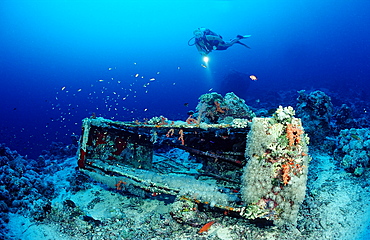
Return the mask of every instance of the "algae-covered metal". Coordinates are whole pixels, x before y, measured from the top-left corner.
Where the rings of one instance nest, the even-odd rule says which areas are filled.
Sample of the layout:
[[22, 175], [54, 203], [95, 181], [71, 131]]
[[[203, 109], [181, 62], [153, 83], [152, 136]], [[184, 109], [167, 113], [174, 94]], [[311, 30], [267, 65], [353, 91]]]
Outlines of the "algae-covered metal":
[[[290, 115], [288, 109], [277, 111], [273, 118], [254, 118], [253, 123], [247, 119], [233, 119], [230, 124], [208, 124], [192, 121], [169, 121], [160, 117], [154, 122], [149, 123], [113, 121], [101, 118], [87, 118], [83, 120], [81, 141], [78, 156], [78, 165], [81, 171], [112, 188], [145, 197], [151, 197], [163, 194], [176, 196], [179, 201], [191, 201], [197, 204], [208, 205], [208, 209], [224, 209], [229, 213], [251, 219], [260, 218], [280, 222], [288, 222], [295, 217], [285, 217], [284, 212], [295, 215], [302, 199], [289, 199], [291, 192], [298, 191], [299, 196], [304, 196], [308, 163], [306, 138], [299, 120]], [[263, 189], [254, 195], [249, 192], [257, 190], [250, 183]], [[289, 194], [284, 195], [284, 189], [289, 190]], [[276, 198], [284, 200], [279, 202]], [[284, 208], [278, 206], [280, 203]]]

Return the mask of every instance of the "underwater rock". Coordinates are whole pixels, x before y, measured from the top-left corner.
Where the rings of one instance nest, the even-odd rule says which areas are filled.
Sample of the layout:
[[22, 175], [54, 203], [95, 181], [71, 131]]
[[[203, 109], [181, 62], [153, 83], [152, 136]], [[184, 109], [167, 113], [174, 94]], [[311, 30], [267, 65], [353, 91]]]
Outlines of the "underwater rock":
[[226, 94], [224, 99], [226, 107], [228, 108], [228, 114], [229, 114], [234, 118], [252, 119], [255, 115], [248, 105], [246, 105], [245, 100], [240, 98], [233, 92], [230, 92]]
[[14, 160], [16, 157], [21, 156], [16, 152], [18, 151], [13, 151], [9, 149], [9, 148], [4, 145], [6, 144], [0, 144], [0, 156], [5, 157], [8, 161], [10, 160]]
[[348, 129], [353, 128], [356, 126], [356, 122], [353, 120], [351, 108], [346, 105], [347, 104], [342, 104], [342, 105], [336, 112], [333, 116], [333, 120], [334, 118], [336, 120], [335, 124], [337, 132], [338, 131], [344, 129]]
[[45, 180], [45, 175], [43, 174], [46, 168], [40, 167], [37, 161], [23, 157], [16, 152], [11, 150], [3, 144], [0, 144], [0, 212], [2, 212], [0, 225], [5, 223], [9, 220], [8, 213], [20, 213], [25, 216], [31, 216], [37, 220], [42, 220], [45, 216], [45, 212], [43, 207], [47, 206], [48, 198], [52, 197], [54, 193], [54, 185], [50, 182]]
[[198, 123], [205, 123], [209, 124], [218, 123], [224, 123], [228, 124], [232, 123], [234, 118], [248, 119], [250, 120], [256, 116], [249, 106], [245, 104], [245, 100], [240, 98], [232, 92], [227, 93], [224, 98], [221, 94], [214, 92], [210, 93], [207, 93], [200, 96], [198, 104], [196, 108], [196, 112], [194, 116]]
[[0, 212], [0, 239], [11, 239], [7, 236], [8, 231], [5, 226], [6, 226], [7, 222], [8, 224], [10, 219], [8, 213]]
[[191, 226], [200, 226], [206, 223], [206, 215], [202, 213], [198, 210], [198, 205], [195, 203], [191, 201], [184, 199], [177, 199], [171, 206], [170, 214], [175, 221], [182, 224], [187, 224]]
[[338, 142], [337, 147], [334, 152], [334, 158], [339, 162], [341, 167], [342, 167], [349, 172], [353, 173], [357, 176], [362, 175], [365, 170], [368, 169], [369, 165], [370, 155], [369, 157], [370, 147], [370, 128], [360, 129], [351, 128], [340, 131], [338, 138]]
[[75, 139], [79, 137], [76, 135], [72, 135], [71, 137], [72, 143], [67, 145], [65, 143], [61, 142], [52, 142], [49, 148], [49, 150], [44, 150], [42, 153], [39, 158], [50, 159], [52, 160], [57, 159], [64, 159], [70, 157], [75, 156], [77, 151], [78, 143]]
[[67, 180], [70, 184], [70, 189], [68, 190], [72, 192], [70, 193], [76, 193], [76, 192], [88, 189], [90, 187], [89, 177], [79, 171], [74, 171], [71, 175], [71, 176], [67, 178]]
[[299, 95], [296, 110], [297, 116], [301, 119], [306, 132], [307, 132], [310, 137], [310, 142], [314, 145], [322, 144], [326, 137], [331, 135], [331, 128], [330, 121], [332, 117], [333, 110], [333, 106], [331, 102], [331, 98], [321, 91], [315, 91], [308, 94], [303, 90], [298, 91]]
[[72, 208], [76, 208], [76, 205], [72, 200], [68, 199], [64, 201], [63, 204], [64, 206]]
[[90, 216], [84, 215], [83, 218], [83, 220], [89, 223], [94, 226], [97, 226], [101, 224], [102, 222], [99, 220], [97, 220]]
[[3, 201], [0, 201], [0, 212], [8, 212], [8, 208], [7, 204]]

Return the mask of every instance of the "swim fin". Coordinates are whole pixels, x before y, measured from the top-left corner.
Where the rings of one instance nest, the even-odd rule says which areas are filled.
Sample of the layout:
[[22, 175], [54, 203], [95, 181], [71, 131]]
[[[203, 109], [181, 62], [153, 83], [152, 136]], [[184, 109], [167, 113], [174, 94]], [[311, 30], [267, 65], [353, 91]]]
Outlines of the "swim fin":
[[243, 43], [239, 41], [235, 42], [239, 44], [240, 44], [250, 49], [252, 49], [250, 47]]
[[241, 36], [243, 35], [237, 35], [237, 38], [242, 39], [251, 37], [251, 35], [247, 35]]

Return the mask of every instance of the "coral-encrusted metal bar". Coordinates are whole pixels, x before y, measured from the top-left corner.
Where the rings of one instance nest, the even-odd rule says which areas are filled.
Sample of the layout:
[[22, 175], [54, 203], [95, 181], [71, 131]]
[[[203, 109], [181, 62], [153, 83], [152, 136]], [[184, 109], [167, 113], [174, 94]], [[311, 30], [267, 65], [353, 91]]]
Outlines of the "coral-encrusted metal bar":
[[248, 135], [246, 154], [248, 161], [245, 167], [243, 178], [242, 199], [250, 208], [259, 213], [258, 217], [265, 218], [273, 220], [275, 224], [296, 223], [298, 210], [304, 199], [305, 195], [309, 158], [307, 145], [309, 140], [302, 127], [300, 119], [293, 117], [295, 111], [291, 108], [282, 108], [280, 107], [273, 118], [253, 118], [252, 128]]

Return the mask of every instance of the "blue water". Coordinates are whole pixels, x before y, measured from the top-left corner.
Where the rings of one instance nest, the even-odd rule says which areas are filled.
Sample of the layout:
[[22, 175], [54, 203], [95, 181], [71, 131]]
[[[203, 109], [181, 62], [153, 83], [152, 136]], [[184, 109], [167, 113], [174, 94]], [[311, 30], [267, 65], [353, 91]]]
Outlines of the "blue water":
[[[251, 106], [259, 99], [263, 100], [271, 93], [305, 89], [309, 90], [328, 89], [328, 94], [336, 92], [337, 99], [359, 98], [363, 101], [369, 101], [370, 57], [369, 37], [370, 5], [367, 0], [348, 0], [246, 1], [71, 1], [66, 0], [40, 1], [5, 0], [0, 2], [0, 98], [1, 104], [0, 141], [23, 155], [35, 157], [53, 141], [69, 142], [70, 134], [80, 134], [81, 119], [92, 114], [118, 120], [140, 120], [160, 115], [173, 119], [186, 120], [188, 111], [194, 109], [200, 95], [216, 89], [230, 71], [234, 70], [250, 75], [257, 75], [258, 81], [249, 81], [250, 88], [243, 87], [243, 83], [229, 84], [228, 89], [239, 91]], [[210, 61], [207, 68], [202, 67], [202, 58], [193, 46], [187, 46], [193, 30], [199, 27], [206, 27], [228, 39], [240, 34], [252, 34], [251, 38], [243, 40], [251, 49], [236, 45], [225, 51], [215, 51], [210, 54]], [[268, 103], [273, 106], [284, 104], [277, 101]], [[355, 106], [365, 113], [367, 106]]]

